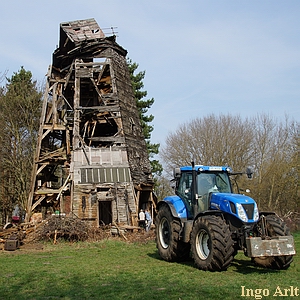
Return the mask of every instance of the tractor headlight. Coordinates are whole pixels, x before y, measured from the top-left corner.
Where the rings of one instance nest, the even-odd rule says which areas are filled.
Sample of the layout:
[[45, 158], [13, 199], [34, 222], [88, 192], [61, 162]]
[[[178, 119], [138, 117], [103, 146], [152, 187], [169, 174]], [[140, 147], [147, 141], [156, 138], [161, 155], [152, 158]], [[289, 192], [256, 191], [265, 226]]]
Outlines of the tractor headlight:
[[236, 204], [237, 208], [237, 213], [240, 219], [245, 222], [248, 222], [248, 218], [245, 211], [243, 207], [240, 203], [238, 203]]
[[254, 207], [253, 220], [256, 221], [258, 221], [259, 217], [259, 214], [257, 205], [255, 202]]

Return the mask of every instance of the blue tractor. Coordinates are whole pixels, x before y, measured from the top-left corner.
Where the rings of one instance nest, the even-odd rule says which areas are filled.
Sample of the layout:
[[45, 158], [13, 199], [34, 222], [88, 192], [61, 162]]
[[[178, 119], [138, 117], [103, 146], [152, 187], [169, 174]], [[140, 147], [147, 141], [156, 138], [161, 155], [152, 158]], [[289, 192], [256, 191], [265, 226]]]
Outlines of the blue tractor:
[[[174, 169], [174, 178], [176, 183], [174, 196], [169, 196], [158, 202], [155, 224], [156, 238], [156, 244], [160, 257], [167, 261], [181, 261], [187, 259], [191, 255], [197, 268], [210, 271], [221, 271], [226, 270], [239, 250], [243, 251], [245, 255], [251, 258], [254, 263], [263, 267], [275, 269], [287, 269], [290, 265], [295, 254], [294, 240], [288, 228], [283, 220], [273, 212], [260, 212], [255, 201], [249, 196], [233, 193], [230, 176], [243, 173], [233, 173], [230, 167], [222, 166], [205, 166], [192, 164], [192, 166], [187, 166]], [[251, 169], [246, 171], [247, 177], [252, 178]]]

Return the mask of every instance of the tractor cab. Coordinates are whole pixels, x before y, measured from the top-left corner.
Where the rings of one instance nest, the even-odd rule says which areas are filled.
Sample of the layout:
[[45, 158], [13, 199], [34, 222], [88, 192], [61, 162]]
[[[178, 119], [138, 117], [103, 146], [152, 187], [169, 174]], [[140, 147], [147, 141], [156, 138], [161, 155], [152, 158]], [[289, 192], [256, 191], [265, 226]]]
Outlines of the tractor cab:
[[229, 177], [230, 168], [226, 167], [195, 166], [194, 169], [188, 165], [187, 167], [175, 168], [174, 171], [174, 177], [176, 181], [176, 186], [175, 191], [178, 196], [183, 200], [186, 206], [188, 211], [188, 215], [192, 216], [194, 214], [193, 205], [195, 206], [195, 213], [202, 212], [208, 210], [210, 206], [209, 204], [212, 193], [232, 193], [231, 183]]

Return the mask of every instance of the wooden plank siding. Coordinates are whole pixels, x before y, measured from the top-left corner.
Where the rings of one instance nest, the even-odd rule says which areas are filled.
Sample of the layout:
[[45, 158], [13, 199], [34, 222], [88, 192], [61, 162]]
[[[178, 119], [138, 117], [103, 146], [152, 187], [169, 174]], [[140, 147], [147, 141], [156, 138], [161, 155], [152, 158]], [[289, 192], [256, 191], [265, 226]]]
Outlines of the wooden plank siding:
[[32, 211], [42, 211], [45, 216], [55, 210], [71, 214], [98, 226], [109, 223], [137, 225], [137, 215], [140, 208], [152, 209], [155, 204], [153, 190], [153, 181], [146, 143], [144, 139], [126, 60], [127, 51], [117, 44], [114, 36], [105, 37], [94, 18], [69, 22], [60, 23], [60, 45], [53, 53], [53, 61], [48, 71], [47, 80], [36, 151], [35, 164], [32, 175], [31, 190], [28, 200], [26, 219], [28, 220]]

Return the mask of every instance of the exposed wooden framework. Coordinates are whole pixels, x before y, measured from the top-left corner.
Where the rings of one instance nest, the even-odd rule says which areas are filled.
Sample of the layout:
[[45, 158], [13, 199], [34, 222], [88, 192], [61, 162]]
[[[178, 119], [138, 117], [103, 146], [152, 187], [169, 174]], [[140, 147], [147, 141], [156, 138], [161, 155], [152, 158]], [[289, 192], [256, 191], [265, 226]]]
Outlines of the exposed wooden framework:
[[98, 225], [111, 223], [137, 225], [137, 213], [140, 208], [151, 208], [156, 202], [153, 193], [153, 183], [147, 149], [143, 135], [126, 61], [127, 51], [117, 44], [114, 36], [106, 37], [94, 19], [60, 23], [60, 46], [53, 52], [53, 64], [48, 68], [47, 81], [42, 110], [30, 193], [27, 208], [27, 220], [33, 211], [40, 210], [45, 214], [55, 210], [65, 214], [72, 213], [81, 218], [92, 222]]

